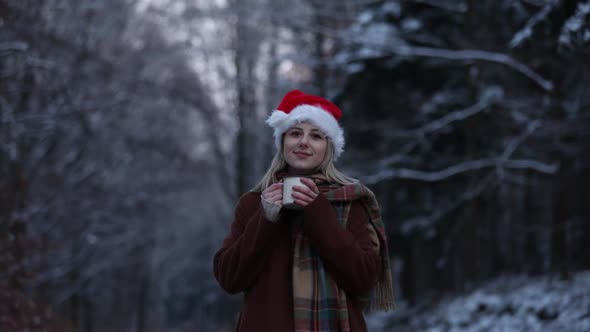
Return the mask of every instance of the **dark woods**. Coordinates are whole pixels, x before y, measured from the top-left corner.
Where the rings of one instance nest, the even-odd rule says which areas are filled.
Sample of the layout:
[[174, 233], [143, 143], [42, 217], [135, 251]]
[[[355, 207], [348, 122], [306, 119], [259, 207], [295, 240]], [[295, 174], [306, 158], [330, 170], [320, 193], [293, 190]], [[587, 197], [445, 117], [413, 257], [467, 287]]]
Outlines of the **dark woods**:
[[590, 126], [588, 88], [590, 84], [589, 39], [590, 6], [573, 1], [547, 2], [543, 5], [527, 1], [471, 1], [452, 8], [438, 8], [416, 3], [403, 5], [403, 13], [376, 11], [372, 19], [391, 28], [390, 47], [375, 50], [376, 55], [358, 62], [363, 68], [350, 76], [340, 95], [351, 115], [347, 117], [349, 144], [348, 160], [351, 165], [361, 156], [367, 162], [353, 167], [366, 182], [373, 184], [382, 198], [391, 236], [392, 252], [401, 262], [401, 293], [412, 302], [444, 290], [464, 290], [466, 286], [503, 273], [552, 274], [566, 278], [575, 270], [589, 267], [590, 259], [585, 248], [590, 238], [590, 196], [585, 188], [590, 180]]
[[[207, 228], [221, 226], [231, 206], [220, 183], [225, 177], [221, 161], [219, 136], [223, 128], [215, 124], [215, 108], [190, 67], [189, 59], [164, 37], [157, 24], [136, 14], [132, 1], [10, 1], [0, 1], [0, 76], [1, 142], [0, 279], [0, 331], [22, 331], [26, 328], [40, 330], [58, 324], [54, 331], [147, 331], [148, 326], [199, 318], [200, 311], [188, 311], [196, 300], [205, 299], [214, 285], [199, 282], [210, 273], [207, 250], [218, 242]], [[208, 210], [202, 210], [199, 201], [207, 202]]]
[[470, 289], [480, 282], [504, 274], [549, 275], [567, 279], [572, 273], [590, 267], [586, 244], [590, 239], [590, 136], [590, 63], [590, 3], [586, 1], [301, 1], [291, 2], [255, 0], [225, 2], [168, 0], [138, 1], [0, 0], [0, 331], [166, 331], [231, 331], [239, 298], [224, 296], [211, 276], [211, 256], [228, 227], [236, 198], [259, 179], [273, 152], [271, 134], [262, 122], [283, 93], [294, 86], [333, 98], [342, 106], [347, 145], [340, 167], [369, 185], [377, 193], [388, 229], [399, 301], [417, 304], [436, 296]]

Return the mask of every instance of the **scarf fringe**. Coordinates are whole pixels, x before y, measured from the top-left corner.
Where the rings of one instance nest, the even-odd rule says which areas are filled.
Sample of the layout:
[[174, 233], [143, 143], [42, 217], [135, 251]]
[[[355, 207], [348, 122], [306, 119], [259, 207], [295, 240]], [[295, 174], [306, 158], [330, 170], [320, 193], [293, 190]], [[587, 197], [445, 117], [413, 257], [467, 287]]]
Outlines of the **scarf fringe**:
[[347, 201], [360, 200], [365, 206], [369, 214], [372, 223], [380, 238], [381, 242], [380, 254], [382, 265], [382, 271], [377, 283], [373, 289], [368, 295], [366, 310], [371, 311], [382, 310], [389, 311], [395, 309], [392, 279], [387, 241], [387, 236], [385, 232], [384, 224], [382, 220], [378, 203], [373, 192], [365, 186], [359, 183], [344, 186], [325, 193], [326, 197], [331, 201]]
[[380, 281], [375, 287], [365, 311], [369, 312], [382, 311], [391, 311], [395, 309], [395, 305], [393, 292], [391, 291], [391, 287], [386, 286]]

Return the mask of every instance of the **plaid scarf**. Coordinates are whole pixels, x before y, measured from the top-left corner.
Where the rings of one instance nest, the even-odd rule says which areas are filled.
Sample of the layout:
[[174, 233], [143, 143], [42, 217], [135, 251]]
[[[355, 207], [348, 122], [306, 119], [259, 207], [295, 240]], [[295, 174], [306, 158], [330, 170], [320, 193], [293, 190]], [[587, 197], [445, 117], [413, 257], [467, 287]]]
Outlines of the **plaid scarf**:
[[[295, 332], [331, 332], [350, 331], [346, 293], [336, 283], [325, 269], [321, 258], [311, 246], [309, 240], [302, 231], [302, 218], [292, 223], [293, 251], [293, 287]], [[337, 213], [339, 224], [346, 228], [349, 212], [353, 201], [359, 200], [370, 216], [371, 224], [380, 243], [379, 249], [381, 258], [381, 271], [377, 283], [370, 293], [359, 299], [366, 310], [370, 311], [378, 309], [388, 310], [393, 308], [392, 279], [385, 231], [375, 196], [368, 188], [359, 183], [344, 186], [336, 184], [329, 184], [323, 176], [313, 175], [313, 179], [322, 193], [331, 202]]]

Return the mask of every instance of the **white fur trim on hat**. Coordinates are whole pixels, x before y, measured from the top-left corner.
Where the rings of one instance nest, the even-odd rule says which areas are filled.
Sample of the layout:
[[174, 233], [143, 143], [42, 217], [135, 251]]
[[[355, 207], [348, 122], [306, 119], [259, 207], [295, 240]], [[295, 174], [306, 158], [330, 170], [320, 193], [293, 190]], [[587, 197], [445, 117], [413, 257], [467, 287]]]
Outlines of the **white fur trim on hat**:
[[281, 140], [282, 136], [289, 128], [298, 123], [308, 121], [319, 128], [324, 134], [330, 138], [334, 146], [334, 159], [338, 158], [344, 150], [344, 134], [336, 119], [327, 111], [319, 107], [305, 104], [296, 107], [288, 114], [280, 110], [274, 110], [266, 121], [267, 124], [274, 129], [275, 146], [280, 150]]

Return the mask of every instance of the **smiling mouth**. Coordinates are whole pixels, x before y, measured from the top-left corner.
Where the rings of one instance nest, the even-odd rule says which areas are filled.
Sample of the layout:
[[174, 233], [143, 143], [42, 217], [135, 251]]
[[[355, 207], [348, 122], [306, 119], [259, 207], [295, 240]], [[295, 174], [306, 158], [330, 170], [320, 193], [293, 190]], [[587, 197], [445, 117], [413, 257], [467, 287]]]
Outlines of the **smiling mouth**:
[[307, 157], [311, 156], [311, 154], [299, 152], [294, 152], [295, 155], [303, 157]]

